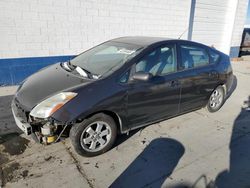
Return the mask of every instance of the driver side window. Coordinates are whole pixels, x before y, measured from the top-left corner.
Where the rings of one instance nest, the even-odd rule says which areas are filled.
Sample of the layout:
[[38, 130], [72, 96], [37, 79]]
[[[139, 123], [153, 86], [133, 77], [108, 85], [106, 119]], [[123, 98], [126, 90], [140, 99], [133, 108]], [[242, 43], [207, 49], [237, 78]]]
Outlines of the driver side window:
[[154, 76], [158, 75], [159, 76], [171, 73], [176, 72], [177, 63], [176, 62], [175, 48], [174, 45], [167, 45], [158, 48], [154, 50], [147, 55], [142, 58], [136, 65], [136, 72], [145, 72], [150, 73]]

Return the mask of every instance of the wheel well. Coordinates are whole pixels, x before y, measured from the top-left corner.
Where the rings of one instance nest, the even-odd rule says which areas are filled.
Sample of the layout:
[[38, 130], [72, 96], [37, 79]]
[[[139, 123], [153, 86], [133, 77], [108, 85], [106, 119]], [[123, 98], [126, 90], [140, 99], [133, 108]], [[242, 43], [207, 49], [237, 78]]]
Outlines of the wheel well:
[[101, 111], [95, 112], [91, 114], [90, 114], [83, 119], [76, 121], [79, 122], [83, 121], [83, 120], [88, 118], [96, 114], [101, 113], [105, 114], [113, 118], [117, 126], [118, 133], [121, 133], [122, 130], [121, 129], [122, 123], [120, 118], [117, 113], [110, 111], [105, 110]]

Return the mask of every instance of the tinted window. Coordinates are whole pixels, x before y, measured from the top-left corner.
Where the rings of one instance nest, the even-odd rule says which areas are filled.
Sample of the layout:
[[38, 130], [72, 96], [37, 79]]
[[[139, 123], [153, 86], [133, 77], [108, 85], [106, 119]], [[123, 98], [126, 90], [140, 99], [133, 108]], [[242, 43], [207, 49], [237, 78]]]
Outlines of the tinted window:
[[177, 71], [176, 70], [176, 62], [175, 49], [174, 45], [168, 45], [156, 49], [154, 50], [139, 61], [136, 66], [136, 72], [137, 72], [141, 71], [150, 73], [154, 75], [163, 75]]
[[205, 49], [199, 47], [193, 46], [191, 46], [181, 45], [181, 53], [182, 59], [180, 67], [182, 69], [187, 69], [195, 67], [197, 67], [209, 64], [209, 57]]
[[217, 52], [213, 50], [209, 50], [210, 55], [211, 57], [211, 61], [209, 62], [213, 63], [217, 63], [220, 57], [219, 53], [217, 53]]

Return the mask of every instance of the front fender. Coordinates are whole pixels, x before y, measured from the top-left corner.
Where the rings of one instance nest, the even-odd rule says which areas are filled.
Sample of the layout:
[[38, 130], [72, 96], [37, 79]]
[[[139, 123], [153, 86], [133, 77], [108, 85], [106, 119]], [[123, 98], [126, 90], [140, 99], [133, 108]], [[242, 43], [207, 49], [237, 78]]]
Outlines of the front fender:
[[126, 109], [127, 101], [127, 93], [126, 89], [119, 85], [115, 86], [111, 84], [107, 87], [100, 87], [97, 85], [88, 86], [88, 87], [80, 89], [77, 91], [73, 91], [78, 93], [78, 95], [53, 114], [52, 113], [52, 118], [58, 121], [62, 124], [71, 124], [77, 121], [82, 120], [89, 116], [98, 112], [109, 111], [114, 113], [118, 115], [121, 120], [123, 126], [121, 130], [126, 130], [127, 123], [126, 119], [127, 115], [127, 107]]

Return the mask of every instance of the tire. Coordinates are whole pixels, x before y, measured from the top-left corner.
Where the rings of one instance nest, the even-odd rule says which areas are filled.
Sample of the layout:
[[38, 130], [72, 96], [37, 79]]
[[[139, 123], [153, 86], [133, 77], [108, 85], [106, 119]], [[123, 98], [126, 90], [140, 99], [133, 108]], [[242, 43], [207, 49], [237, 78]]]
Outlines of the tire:
[[218, 86], [211, 94], [208, 101], [207, 106], [206, 106], [208, 111], [212, 113], [217, 111], [223, 106], [225, 99], [225, 95], [224, 88], [222, 86]]
[[116, 139], [117, 133], [117, 127], [115, 122], [113, 118], [107, 115], [102, 113], [99, 113], [94, 115], [80, 123], [74, 124], [70, 131], [70, 136], [71, 142], [73, 146], [78, 154], [87, 157], [91, 157], [99, 155], [106, 152], [107, 151], [112, 147]]

